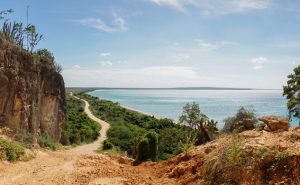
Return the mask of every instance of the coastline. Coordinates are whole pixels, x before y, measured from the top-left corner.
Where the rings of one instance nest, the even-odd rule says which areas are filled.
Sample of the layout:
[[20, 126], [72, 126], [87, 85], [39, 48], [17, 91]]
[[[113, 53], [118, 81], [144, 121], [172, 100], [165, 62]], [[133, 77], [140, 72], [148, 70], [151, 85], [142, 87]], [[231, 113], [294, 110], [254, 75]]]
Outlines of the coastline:
[[[136, 112], [140, 114], [148, 116], [152, 116], [157, 119], [161, 119], [161, 117], [156, 116], [152, 114], [139, 110], [125, 105], [121, 104], [118, 102], [121, 107], [126, 109], [130, 111]], [[94, 91], [87, 91], [89, 92], [85, 92], [85, 93], [90, 95], [91, 96], [96, 97], [90, 94], [90, 93]], [[102, 98], [98, 97], [99, 99], [113, 101], [111, 100]]]
[[129, 107], [125, 105], [120, 104], [120, 106], [130, 111], [136, 112], [147, 116], [152, 116], [158, 119], [161, 119], [156, 116], [152, 114], [145, 112], [144, 112], [140, 110]]

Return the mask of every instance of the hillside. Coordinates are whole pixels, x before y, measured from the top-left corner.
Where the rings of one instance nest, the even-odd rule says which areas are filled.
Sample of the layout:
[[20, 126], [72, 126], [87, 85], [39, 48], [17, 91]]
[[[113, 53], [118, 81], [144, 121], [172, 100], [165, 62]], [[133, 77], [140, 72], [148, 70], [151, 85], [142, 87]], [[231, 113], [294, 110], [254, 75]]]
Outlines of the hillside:
[[85, 146], [85, 145], [69, 150], [64, 150], [55, 152], [45, 151], [38, 151], [36, 158], [27, 162], [20, 162], [13, 164], [2, 162], [0, 164], [0, 184], [90, 184], [113, 185], [122, 184], [126, 185], [159, 184], [171, 185], [182, 184], [251, 184], [255, 185], [266, 184], [300, 184], [300, 128], [295, 128], [285, 132], [246, 131], [236, 135], [226, 135], [214, 141], [195, 148], [188, 152], [187, 154], [183, 153], [161, 163], [147, 162], [137, 166], [132, 166], [132, 160], [124, 156], [92, 153], [80, 153], [80, 148]]

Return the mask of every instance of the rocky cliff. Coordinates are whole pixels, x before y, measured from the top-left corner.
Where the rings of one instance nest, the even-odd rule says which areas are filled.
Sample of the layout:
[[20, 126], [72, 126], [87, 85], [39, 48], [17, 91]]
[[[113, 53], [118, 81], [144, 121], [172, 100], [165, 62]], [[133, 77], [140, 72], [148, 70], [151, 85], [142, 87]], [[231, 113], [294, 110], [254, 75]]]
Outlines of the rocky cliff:
[[61, 126], [63, 124], [66, 112], [65, 94], [65, 90], [63, 77], [52, 68], [40, 61], [34, 61], [32, 55], [19, 47], [9, 43], [0, 34], [0, 126], [3, 126], [11, 124], [19, 125], [23, 128], [28, 130], [36, 136], [43, 131], [44, 131], [51, 135], [55, 140], [60, 140]]

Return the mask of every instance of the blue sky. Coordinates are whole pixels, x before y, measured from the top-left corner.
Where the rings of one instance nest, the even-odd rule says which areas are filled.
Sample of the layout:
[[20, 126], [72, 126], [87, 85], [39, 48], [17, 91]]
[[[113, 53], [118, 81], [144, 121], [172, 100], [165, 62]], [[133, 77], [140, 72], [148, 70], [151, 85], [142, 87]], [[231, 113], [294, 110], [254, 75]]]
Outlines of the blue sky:
[[26, 8], [29, 4], [29, 22], [35, 24], [39, 32], [44, 34], [45, 38], [40, 44], [39, 48], [47, 48], [55, 54], [57, 62], [64, 67], [63, 75], [67, 86], [130, 87], [167, 87], [200, 86], [239, 87], [268, 88], [281, 88], [286, 81], [286, 77], [296, 65], [300, 65], [300, 1], [296, 0], [153, 0], [55, 0], [48, 1], [31, 0], [1, 0], [0, 9], [12, 8], [15, 12], [10, 16], [11, 20], [26, 21]]

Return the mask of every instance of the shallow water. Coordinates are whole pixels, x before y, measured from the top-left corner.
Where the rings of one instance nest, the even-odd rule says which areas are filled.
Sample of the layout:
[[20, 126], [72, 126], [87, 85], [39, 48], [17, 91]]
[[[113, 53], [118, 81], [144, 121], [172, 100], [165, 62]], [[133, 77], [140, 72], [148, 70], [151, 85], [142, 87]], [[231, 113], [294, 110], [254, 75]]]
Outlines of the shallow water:
[[[164, 117], [171, 118], [177, 121], [182, 112], [182, 107], [187, 103], [194, 101], [199, 104], [202, 112], [210, 118], [218, 121], [218, 126], [219, 128], [223, 127], [223, 121], [226, 117], [234, 115], [237, 109], [241, 106], [256, 109], [257, 116], [274, 115], [284, 116], [287, 117], [288, 113], [286, 106], [286, 99], [282, 95], [282, 90], [191, 90], [161, 89], [125, 89], [106, 89], [104, 90], [97, 90], [90, 93], [91, 95], [121, 103], [122, 104], [154, 115], [160, 117]], [[297, 125], [295, 120], [292, 125]]]

